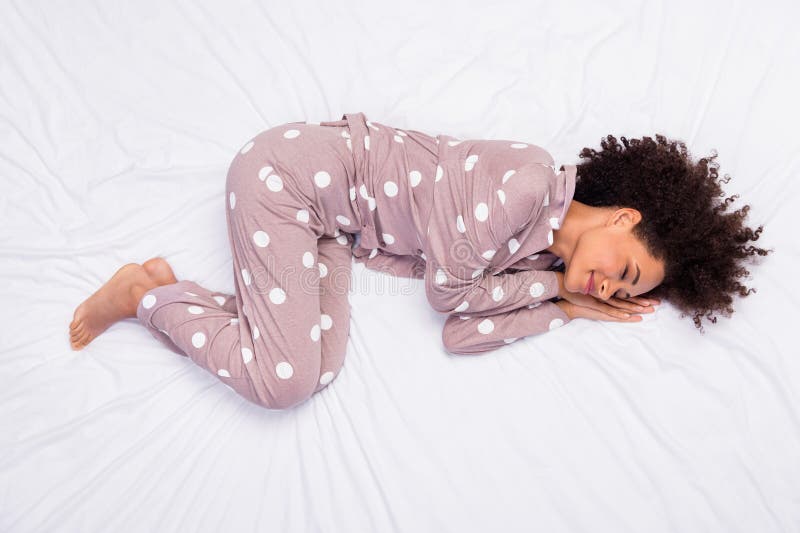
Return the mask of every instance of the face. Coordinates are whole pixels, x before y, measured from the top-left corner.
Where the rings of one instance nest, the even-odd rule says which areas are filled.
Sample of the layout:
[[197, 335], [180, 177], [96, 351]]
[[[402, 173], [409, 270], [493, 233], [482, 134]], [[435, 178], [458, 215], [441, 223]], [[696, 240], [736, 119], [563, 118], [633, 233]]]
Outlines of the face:
[[571, 292], [583, 293], [589, 279], [593, 275], [593, 286], [589, 293], [599, 299], [607, 300], [613, 296], [619, 298], [627, 298], [644, 294], [653, 289], [663, 281], [665, 269], [663, 261], [657, 260], [648, 253], [644, 244], [632, 234], [632, 229], [641, 219], [641, 214], [636, 209], [623, 208], [615, 210], [603, 225], [583, 232], [577, 240], [575, 248], [565, 269], [564, 285]]

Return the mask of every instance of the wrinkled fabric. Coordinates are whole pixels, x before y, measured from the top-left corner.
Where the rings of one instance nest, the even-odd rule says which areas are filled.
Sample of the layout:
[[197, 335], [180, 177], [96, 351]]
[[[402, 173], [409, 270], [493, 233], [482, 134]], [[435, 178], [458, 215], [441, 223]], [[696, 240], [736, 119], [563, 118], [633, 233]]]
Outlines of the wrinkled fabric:
[[453, 353], [482, 353], [524, 337], [566, 325], [570, 318], [551, 300], [558, 295], [558, 282], [553, 269], [563, 262], [545, 249], [553, 243], [553, 231], [560, 228], [574, 194], [577, 166], [565, 165], [557, 171], [552, 157], [546, 150], [533, 144], [507, 140], [461, 139], [441, 134], [434, 137], [418, 131], [396, 128], [366, 119], [363, 113], [344, 114], [349, 130], [348, 147], [352, 150], [355, 163], [355, 191], [350, 191], [359, 215], [360, 237], [353, 254], [371, 268], [397, 275], [425, 279], [426, 297], [435, 310], [452, 315], [446, 320], [442, 337], [445, 347]]

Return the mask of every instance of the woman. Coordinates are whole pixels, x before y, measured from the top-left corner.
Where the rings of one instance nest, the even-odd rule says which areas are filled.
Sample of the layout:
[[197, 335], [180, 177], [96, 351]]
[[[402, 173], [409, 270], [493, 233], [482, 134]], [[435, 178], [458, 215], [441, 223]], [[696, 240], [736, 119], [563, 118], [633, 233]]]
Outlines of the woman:
[[750, 293], [736, 279], [750, 273], [738, 264], [744, 257], [768, 252], [745, 244], [760, 235], [742, 224], [749, 206], [730, 214], [723, 213], [735, 196], [716, 203], [722, 191], [706, 159], [692, 164], [684, 145], [663, 137], [623, 140], [624, 150], [611, 135], [602, 141], [602, 152], [584, 148], [580, 156], [589, 160], [557, 170], [549, 153], [534, 144], [500, 140], [461, 140], [445, 135], [432, 136], [368, 121], [361, 112], [328, 123], [287, 123], [261, 133], [243, 146], [229, 167], [226, 185], [226, 215], [234, 263], [235, 295], [216, 293], [187, 280], [179, 281], [163, 258], [123, 266], [106, 284], [77, 308], [70, 327], [72, 348], [80, 349], [119, 319], [136, 317], [175, 352], [186, 355], [252, 402], [273, 409], [293, 407], [330, 383], [342, 368], [349, 329], [349, 293], [352, 255], [365, 266], [400, 276], [424, 279], [427, 299], [436, 310], [448, 314], [442, 336], [445, 349], [455, 353], [482, 353], [527, 336], [559, 327], [577, 317], [635, 323], [665, 297], [683, 311], [692, 311], [701, 331], [700, 316], [719, 310], [731, 315], [731, 293]]

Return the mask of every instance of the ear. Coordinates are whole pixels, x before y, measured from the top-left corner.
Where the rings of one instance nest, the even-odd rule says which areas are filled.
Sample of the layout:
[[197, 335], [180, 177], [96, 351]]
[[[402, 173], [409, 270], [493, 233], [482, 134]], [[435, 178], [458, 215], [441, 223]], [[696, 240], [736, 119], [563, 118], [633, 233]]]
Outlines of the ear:
[[611, 215], [610, 223], [615, 226], [629, 227], [638, 224], [642, 217], [641, 213], [637, 210], [632, 208], [619, 208]]

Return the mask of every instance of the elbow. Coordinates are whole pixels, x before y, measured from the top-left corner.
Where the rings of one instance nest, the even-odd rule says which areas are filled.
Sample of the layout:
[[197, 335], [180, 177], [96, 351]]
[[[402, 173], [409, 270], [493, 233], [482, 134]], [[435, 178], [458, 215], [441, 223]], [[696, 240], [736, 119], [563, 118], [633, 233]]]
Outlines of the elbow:
[[438, 312], [445, 313], [452, 313], [463, 300], [463, 293], [451, 290], [446, 290], [440, 286], [433, 284], [426, 284], [426, 297], [429, 304], [432, 308]]
[[[442, 343], [446, 351], [452, 354], [461, 355], [470, 355], [486, 351], [486, 349], [480, 345], [476, 345], [470, 337], [463, 323], [465, 319], [455, 315], [451, 315], [446, 321], [442, 331]], [[474, 319], [466, 319], [467, 323]]]
[[460, 355], [469, 353], [466, 347], [459, 343], [459, 341], [455, 333], [451, 328], [445, 327], [442, 331], [442, 343], [446, 351], [450, 353]]

